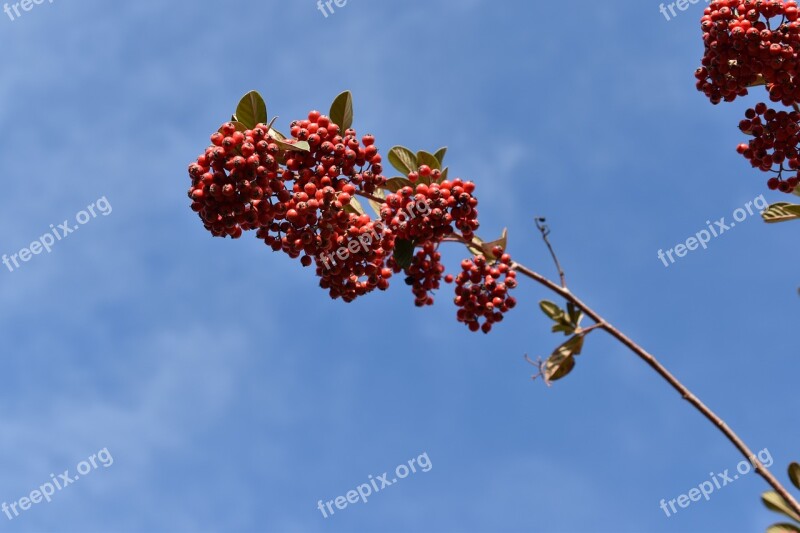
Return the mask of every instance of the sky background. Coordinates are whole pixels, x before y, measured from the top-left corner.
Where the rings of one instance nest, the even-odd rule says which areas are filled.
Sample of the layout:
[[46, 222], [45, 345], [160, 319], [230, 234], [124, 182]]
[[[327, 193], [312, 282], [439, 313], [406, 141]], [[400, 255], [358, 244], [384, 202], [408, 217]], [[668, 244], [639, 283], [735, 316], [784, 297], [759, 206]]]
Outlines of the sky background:
[[[534, 370], [522, 356], [546, 356], [559, 342], [537, 302], [551, 295], [525, 280], [515, 292], [520, 303], [490, 336], [472, 334], [456, 320], [449, 287], [441, 290], [435, 307], [417, 310], [403, 281], [349, 305], [328, 298], [311, 271], [250, 237], [235, 241], [210, 238], [189, 206], [187, 168], [247, 90], [260, 89], [280, 129], [314, 109], [326, 110], [338, 92], [353, 90], [357, 130], [374, 133], [384, 155], [395, 143], [431, 150], [447, 144], [450, 173], [477, 181], [483, 234], [491, 239], [508, 226], [514, 258], [552, 276], [552, 265], [531, 221], [545, 215], [572, 289], [658, 357], [757, 450], [767, 448], [783, 481], [788, 462], [800, 459], [797, 388], [798, 248], [798, 224], [767, 226], [755, 216], [666, 269], [656, 256], [763, 193], [770, 202], [782, 200], [736, 151], [739, 118], [761, 95], [714, 108], [695, 90], [693, 73], [701, 58], [700, 3], [668, 22], [652, 0], [544, 2], [460, 0], [350, 1], [325, 19], [313, 0], [124, 2], [58, 0], [37, 5], [14, 22], [0, 12], [0, 117], [4, 141], [0, 147], [0, 253], [13, 254], [103, 196], [114, 208], [13, 272], [0, 267], [0, 502], [12, 502], [106, 447], [114, 464], [94, 471], [11, 521], [0, 514], [0, 530], [15, 532], [351, 532], [753, 532], [779, 520], [758, 501], [767, 484], [751, 473], [667, 519], [660, 506], [741, 460], [730, 444], [637, 358], [602, 333], [592, 335], [570, 378], [549, 389], [529, 379]], [[325, 519], [316, 507], [425, 452], [433, 466]], [[456, 247], [445, 254], [452, 270], [466, 253]]]

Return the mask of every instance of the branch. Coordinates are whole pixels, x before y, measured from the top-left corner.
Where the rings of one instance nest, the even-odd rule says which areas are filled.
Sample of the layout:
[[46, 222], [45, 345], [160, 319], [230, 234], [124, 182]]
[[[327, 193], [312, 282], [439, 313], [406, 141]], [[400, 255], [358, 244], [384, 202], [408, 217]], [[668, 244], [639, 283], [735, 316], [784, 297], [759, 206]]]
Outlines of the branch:
[[722, 432], [725, 436], [741, 453], [748, 460], [752, 461], [756, 472], [777, 492], [796, 513], [800, 514], [800, 505], [788, 491], [756, 457], [752, 451], [734, 431], [717, 415], [698, 398], [657, 360], [654, 356], [641, 347], [604, 319], [596, 312], [568, 290], [521, 264], [514, 262], [511, 267], [521, 274], [533, 280], [559, 295], [576, 306], [596, 322], [595, 326], [600, 327], [606, 331], [613, 337], [628, 348], [663, 378], [687, 401], [709, 421]]
[[[576, 306], [595, 322], [592, 326], [582, 329], [580, 333], [585, 334], [595, 329], [603, 329], [629, 349], [655, 371], [688, 402], [719, 430], [740, 452], [745, 458], [753, 463], [755, 471], [777, 492], [796, 513], [800, 514], [800, 504], [758, 459], [749, 447], [721, 418], [708, 407], [650, 353], [633, 341], [567, 289], [565, 273], [549, 240], [550, 231], [543, 218], [537, 218], [535, 221], [549, 250], [558, 271], [560, 281], [559, 285], [540, 274], [517, 262], [512, 263], [511, 268], [542, 285]], [[470, 242], [456, 234], [451, 234], [442, 241], [447, 242], [459, 242], [468, 246]], [[363, 192], [355, 192], [358, 195], [383, 204], [385, 200]]]

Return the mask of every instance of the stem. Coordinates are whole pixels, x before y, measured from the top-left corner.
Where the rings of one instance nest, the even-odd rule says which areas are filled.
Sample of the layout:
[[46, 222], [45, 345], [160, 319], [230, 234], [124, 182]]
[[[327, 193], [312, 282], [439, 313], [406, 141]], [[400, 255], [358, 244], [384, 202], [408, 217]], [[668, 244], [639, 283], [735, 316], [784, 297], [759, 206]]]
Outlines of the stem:
[[545, 223], [545, 218], [535, 218], [536, 226], [539, 230], [555, 264], [558, 272], [561, 283], [561, 287], [565, 289], [567, 288], [565, 275], [557, 256], [549, 240], [550, 229]]
[[796, 513], [800, 514], [800, 505], [788, 491], [756, 457], [750, 449], [736, 433], [717, 415], [699, 399], [683, 384], [649, 353], [604, 319], [596, 312], [565, 288], [521, 264], [514, 262], [511, 267], [521, 274], [537, 282], [575, 305], [596, 322], [596, 326], [606, 331], [613, 337], [628, 348], [653, 369], [665, 380], [687, 401], [724, 434], [727, 439], [738, 449], [745, 458], [753, 463], [756, 472], [775, 490]]
[[376, 202], [381, 204], [385, 203], [385, 199], [380, 198], [368, 193], [361, 191], [356, 191], [355, 194], [356, 196], [360, 196], [366, 199], [375, 201]]

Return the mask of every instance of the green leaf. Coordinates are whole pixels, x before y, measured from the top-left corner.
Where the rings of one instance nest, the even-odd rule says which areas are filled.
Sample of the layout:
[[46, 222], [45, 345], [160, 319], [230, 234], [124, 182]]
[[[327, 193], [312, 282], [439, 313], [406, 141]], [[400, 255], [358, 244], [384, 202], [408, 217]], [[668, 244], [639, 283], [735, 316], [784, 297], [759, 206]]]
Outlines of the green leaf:
[[273, 139], [275, 143], [283, 150], [288, 151], [306, 152], [310, 151], [310, 145], [305, 141], [298, 141], [294, 143], [289, 143], [282, 140], [277, 139]]
[[[380, 219], [381, 216], [381, 209], [383, 204], [372, 199], [369, 199], [369, 203], [373, 210]], [[385, 192], [381, 189], [376, 189], [372, 194], [375, 198], [385, 199]]]
[[546, 300], [540, 301], [540, 308], [548, 317], [557, 322], [560, 322], [560, 317], [564, 316], [564, 311], [556, 304]]
[[800, 206], [791, 204], [784, 202], [781, 202], [770, 205], [765, 211], [760, 214], [766, 223], [776, 223], [800, 218]]
[[387, 180], [387, 181], [384, 187], [388, 190], [394, 193], [407, 186], [414, 188], [414, 184], [406, 178], [399, 177], [395, 177]]
[[800, 533], [800, 528], [792, 524], [786, 523], [781, 523], [777, 524], [774, 524], [767, 529], [766, 533]]
[[394, 259], [401, 268], [405, 269], [409, 267], [412, 261], [414, 254], [414, 242], [402, 239], [398, 239], [395, 244], [394, 255]]
[[[242, 123], [237, 121], [231, 121], [231, 122], [235, 127], [237, 131], [245, 132], [248, 128]], [[218, 131], [222, 134], [222, 131], [223, 127], [221, 126]]]
[[471, 252], [472, 252], [474, 256], [483, 256], [484, 254], [482, 247], [485, 242], [476, 235], [475, 235], [470, 243], [466, 245]]
[[344, 211], [350, 213], [354, 214], [359, 215], [365, 214], [365, 210], [357, 198], [353, 196], [350, 200], [348, 204], [343, 207]]
[[546, 381], [555, 381], [564, 377], [574, 368], [575, 364], [574, 357], [581, 354], [584, 341], [583, 335], [577, 335], [572, 337], [556, 349], [548, 359], [545, 366], [544, 375]]
[[447, 151], [447, 147], [442, 147], [434, 154], [435, 158], [439, 161], [440, 165], [443, 165], [443, 160], [445, 156]]
[[449, 173], [449, 167], [445, 167], [442, 171], [442, 173], [438, 182], [439, 183], [446, 181]]
[[268, 132], [268, 136], [275, 140], [277, 140], [282, 141], [287, 139], [287, 137], [279, 131], [274, 129], [275, 128], [270, 128]]
[[553, 354], [546, 362], [544, 370], [544, 377], [546, 382], [558, 381], [567, 375], [575, 368], [575, 359], [571, 356], [565, 356], [558, 354]]
[[583, 312], [576, 307], [572, 302], [567, 302], [567, 310], [571, 324], [577, 328], [579, 327], [583, 317]]
[[792, 483], [796, 488], [800, 489], [800, 464], [794, 462], [789, 465], [788, 472], [789, 477]]
[[556, 323], [552, 328], [552, 333], [562, 332], [566, 335], [574, 334], [575, 328], [571, 325], [566, 324], [562, 323]]
[[424, 151], [417, 151], [417, 160], [418, 166], [427, 165], [432, 169], [436, 169], [441, 170], [441, 164], [439, 160], [432, 154], [428, 152]]
[[407, 148], [400, 146], [395, 146], [389, 151], [388, 155], [389, 161], [395, 169], [396, 169], [402, 174], [406, 176], [410, 173], [414, 172], [418, 169], [417, 158], [413, 152]]
[[260, 94], [256, 91], [249, 91], [240, 101], [237, 107], [236, 114], [238, 121], [244, 124], [249, 129], [254, 128], [257, 124], [262, 123], [266, 124], [268, 119], [266, 103]]
[[352, 126], [354, 116], [352, 95], [350, 91], [346, 91], [337, 96], [331, 106], [329, 116], [332, 121], [339, 126], [342, 134]]
[[497, 259], [492, 252], [492, 249], [496, 246], [500, 246], [504, 251], [507, 247], [508, 233], [507, 228], [504, 228], [503, 232], [500, 238], [494, 241], [487, 243], [483, 243], [481, 246], [482, 250], [487, 258], [492, 260]]
[[800, 186], [797, 186], [793, 192], [794, 195], [800, 196]]
[[767, 508], [775, 512], [783, 514], [796, 521], [800, 522], [800, 518], [794, 511], [777, 492], [771, 491], [762, 494], [762, 501]]

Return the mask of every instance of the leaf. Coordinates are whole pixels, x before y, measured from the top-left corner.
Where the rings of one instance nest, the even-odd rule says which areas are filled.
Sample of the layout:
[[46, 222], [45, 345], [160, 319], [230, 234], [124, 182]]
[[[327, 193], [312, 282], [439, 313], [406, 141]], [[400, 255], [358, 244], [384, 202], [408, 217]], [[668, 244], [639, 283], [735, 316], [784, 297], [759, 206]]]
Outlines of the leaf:
[[567, 302], [567, 311], [571, 324], [575, 326], [576, 328], [579, 327], [583, 317], [583, 312], [579, 309], [571, 302]]
[[568, 353], [573, 356], [581, 355], [584, 343], [585, 337], [582, 335], [576, 335], [571, 338], [556, 350], [560, 352]]
[[773, 491], [762, 493], [762, 501], [767, 508], [775, 512], [783, 514], [796, 521], [800, 522], [800, 518], [778, 493]]
[[572, 325], [568, 325], [563, 323], [556, 323], [552, 328], [552, 333], [562, 332], [566, 335], [574, 334], [575, 329]]
[[[237, 131], [241, 131], [242, 132], [246, 131], [248, 129], [243, 123], [236, 121], [231, 121], [231, 122], [235, 127]], [[222, 131], [223, 127], [221, 126], [218, 131], [222, 134]]]
[[466, 245], [471, 252], [472, 252], [474, 256], [482, 256], [483, 254], [482, 246], [484, 242], [481, 238], [475, 235], [470, 243]]
[[584, 341], [583, 335], [575, 335], [556, 349], [548, 359], [545, 366], [544, 375], [546, 381], [555, 381], [564, 377], [574, 368], [575, 364], [574, 357], [581, 354]]
[[256, 91], [249, 91], [240, 101], [237, 107], [236, 114], [238, 121], [244, 124], [249, 129], [253, 129], [257, 124], [262, 123], [266, 124], [268, 119], [266, 103], [260, 94]]
[[560, 317], [564, 316], [564, 311], [556, 304], [546, 300], [540, 301], [540, 308], [548, 317], [557, 322], [559, 321]]
[[424, 151], [417, 151], [417, 159], [418, 167], [423, 165], [427, 165], [432, 169], [436, 169], [441, 170], [441, 164], [437, 158], [432, 154], [428, 152]]
[[445, 156], [447, 151], [447, 147], [441, 147], [434, 155], [435, 157], [439, 162], [441, 166], [443, 164], [443, 160]]
[[800, 186], [797, 186], [793, 192], [794, 195], [800, 196]]
[[770, 205], [765, 211], [760, 214], [766, 223], [776, 223], [800, 218], [800, 206], [791, 204], [784, 202], [781, 202]]
[[800, 489], [800, 464], [794, 462], [789, 465], [788, 472], [789, 477], [792, 483], [796, 488]]
[[268, 136], [275, 140], [283, 141], [284, 140], [288, 138], [283, 134], [277, 130], [273, 129], [275, 128], [270, 128], [268, 132]]
[[365, 210], [357, 198], [353, 196], [350, 200], [348, 204], [344, 206], [344, 211], [350, 213], [354, 214], [359, 215], [365, 214]]
[[401, 268], [405, 269], [409, 267], [412, 261], [414, 254], [414, 242], [402, 239], [398, 239], [395, 244], [394, 255], [394, 259]]
[[414, 172], [418, 169], [417, 158], [413, 152], [407, 148], [400, 146], [395, 146], [388, 153], [389, 162], [402, 174], [406, 176], [410, 173]]
[[354, 116], [352, 95], [350, 91], [346, 91], [337, 96], [331, 106], [329, 116], [332, 122], [333, 122], [339, 126], [342, 134], [352, 126]]
[[387, 180], [387, 181], [384, 187], [388, 190], [394, 193], [407, 186], [414, 188], [414, 184], [406, 178], [399, 177], [395, 177]]
[[485, 256], [490, 259], [499, 259], [492, 254], [492, 249], [496, 246], [500, 246], [504, 251], [507, 247], [508, 233], [507, 228], [504, 228], [503, 232], [500, 238], [494, 241], [487, 243], [483, 243], [481, 246]]
[[[372, 199], [369, 199], [369, 203], [373, 210], [380, 219], [381, 216], [381, 209], [383, 204]], [[372, 195], [376, 197], [381, 199], [385, 199], [385, 192], [381, 189], [376, 189]]]
[[277, 139], [273, 139], [275, 143], [282, 149], [286, 151], [291, 151], [306, 152], [310, 151], [310, 145], [305, 141], [298, 141], [294, 143], [289, 143], [282, 140]]
[[566, 376], [574, 369], [575, 363], [574, 357], [570, 356], [566, 357], [558, 355], [553, 355], [546, 362], [544, 370], [544, 377], [547, 382], [556, 381]]
[[781, 523], [777, 524], [774, 524], [767, 529], [766, 533], [800, 533], [800, 528], [794, 525], [787, 523]]
[[449, 173], [449, 167], [445, 167], [442, 171], [441, 175], [438, 181], [438, 183], [442, 183], [442, 182], [446, 181]]

